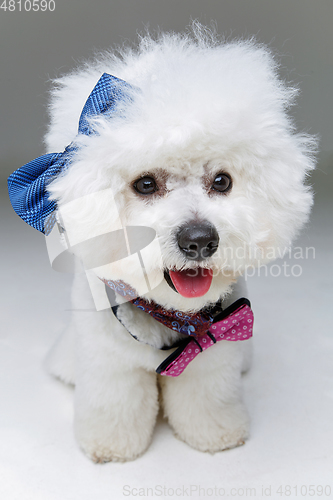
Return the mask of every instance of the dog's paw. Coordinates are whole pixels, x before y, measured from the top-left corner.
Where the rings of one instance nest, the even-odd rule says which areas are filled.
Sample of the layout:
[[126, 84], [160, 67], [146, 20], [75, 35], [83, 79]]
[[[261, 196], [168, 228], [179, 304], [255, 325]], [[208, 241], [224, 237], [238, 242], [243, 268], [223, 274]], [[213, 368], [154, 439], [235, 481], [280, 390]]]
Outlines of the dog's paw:
[[212, 378], [209, 373], [192, 372], [188, 371], [176, 379], [169, 377], [160, 380], [162, 392], [162, 400], [165, 414], [177, 438], [185, 442], [192, 447], [200, 451], [213, 453], [243, 445], [249, 434], [249, 419], [246, 409], [241, 400], [237, 380], [241, 375], [229, 369], [229, 377], [226, 368], [218, 378], [215, 371]]
[[132, 422], [128, 426], [122, 422], [117, 422], [101, 411], [91, 413], [88, 418], [76, 418], [74, 426], [76, 438], [81, 448], [88, 457], [95, 463], [104, 463], [112, 461], [117, 462], [131, 461], [142, 455], [149, 445], [151, 441], [154, 422], [146, 422], [146, 417], [140, 421]]
[[112, 365], [108, 356], [100, 355], [95, 366], [95, 371], [90, 369], [95, 365], [86, 363], [79, 372], [75, 388], [74, 407], [74, 429], [77, 441], [87, 456], [97, 463], [102, 463], [112, 461], [130, 461], [144, 453], [151, 441], [158, 410], [158, 392], [155, 374], [141, 369], [136, 368], [131, 370], [115, 371], [116, 359]]
[[249, 419], [245, 407], [240, 403], [233, 405], [226, 405], [208, 412], [206, 409], [199, 411], [187, 421], [176, 417], [169, 421], [173, 428], [176, 437], [185, 442], [192, 447], [200, 451], [213, 453], [240, 446], [244, 444], [249, 434]]
[[129, 446], [119, 442], [119, 436], [116, 440], [111, 440], [111, 442], [95, 439], [90, 442], [86, 439], [83, 440], [79, 443], [82, 450], [86, 455], [89, 458], [95, 463], [101, 464], [111, 462], [125, 462], [134, 460], [143, 454], [149, 445], [150, 441], [140, 446], [133, 446], [133, 443]]

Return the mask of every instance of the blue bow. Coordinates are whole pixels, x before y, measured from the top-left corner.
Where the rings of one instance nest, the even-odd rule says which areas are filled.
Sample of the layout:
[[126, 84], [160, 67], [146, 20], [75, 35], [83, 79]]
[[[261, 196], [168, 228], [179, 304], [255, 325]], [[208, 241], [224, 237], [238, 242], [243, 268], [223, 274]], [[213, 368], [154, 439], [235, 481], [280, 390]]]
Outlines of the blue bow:
[[[49, 217], [56, 209], [56, 202], [49, 199], [47, 185], [68, 167], [77, 149], [76, 144], [72, 143], [61, 153], [51, 153], [38, 157], [12, 173], [8, 179], [8, 188], [10, 201], [15, 212], [28, 224], [45, 234], [49, 234], [55, 224], [55, 217]], [[88, 119], [101, 114], [114, 112], [118, 102], [128, 99], [127, 91], [131, 88], [126, 82], [106, 73], [104, 73], [90, 94], [83, 108], [79, 121], [78, 134], [92, 135], [94, 131]]]

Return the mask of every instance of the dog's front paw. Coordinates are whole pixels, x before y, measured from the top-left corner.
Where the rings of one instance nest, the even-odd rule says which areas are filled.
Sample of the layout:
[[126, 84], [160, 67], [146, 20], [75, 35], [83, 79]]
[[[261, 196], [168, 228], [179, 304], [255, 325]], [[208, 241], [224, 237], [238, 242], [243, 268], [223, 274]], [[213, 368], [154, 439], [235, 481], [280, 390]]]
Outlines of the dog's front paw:
[[160, 377], [164, 411], [176, 436], [197, 450], [213, 453], [238, 446], [243, 444], [249, 433], [249, 418], [240, 396], [240, 378], [241, 354], [237, 346], [226, 344], [221, 346], [217, 345], [200, 358], [193, 361], [179, 377]]
[[155, 375], [140, 369], [122, 373], [115, 373], [108, 379], [98, 379], [95, 373], [95, 378], [79, 379], [75, 389], [75, 410], [74, 429], [78, 443], [87, 456], [97, 463], [102, 463], [112, 461], [127, 461], [135, 459], [143, 453], [150, 444], [158, 410], [158, 395]]
[[192, 447], [200, 451], [213, 453], [236, 447], [244, 444], [249, 432], [249, 419], [246, 411], [242, 403], [238, 402], [237, 404], [216, 406], [215, 408], [201, 408], [187, 420], [175, 417], [169, 419], [170, 423], [174, 430], [176, 437], [185, 442]]
[[100, 410], [91, 411], [89, 415], [80, 416], [75, 419], [75, 432], [77, 440], [81, 448], [88, 457], [96, 463], [105, 463], [110, 461], [121, 462], [133, 460], [142, 455], [149, 445], [151, 440], [155, 416], [153, 421], [148, 422], [146, 416], [138, 417], [135, 421], [127, 422], [116, 421], [111, 415], [104, 411]]

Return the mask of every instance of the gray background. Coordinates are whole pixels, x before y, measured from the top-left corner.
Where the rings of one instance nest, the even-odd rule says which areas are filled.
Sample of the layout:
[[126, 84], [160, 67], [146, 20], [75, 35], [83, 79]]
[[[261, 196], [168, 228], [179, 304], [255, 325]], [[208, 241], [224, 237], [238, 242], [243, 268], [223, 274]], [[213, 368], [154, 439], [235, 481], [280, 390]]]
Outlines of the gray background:
[[82, 0], [55, 0], [56, 8], [54, 12], [0, 12], [1, 96], [1, 122], [0, 145], [1, 173], [3, 179], [13, 170], [44, 152], [42, 139], [47, 119], [46, 106], [51, 79], [72, 69], [81, 61], [93, 56], [95, 50], [100, 50], [129, 41], [135, 44], [137, 33], [145, 28], [181, 31], [188, 25], [191, 19], [197, 19], [206, 25], [215, 20], [218, 31], [229, 37], [248, 36], [255, 35], [259, 41], [269, 44], [278, 55], [282, 64], [281, 75], [301, 86], [301, 94], [298, 101], [299, 106], [293, 110], [298, 128], [320, 136], [320, 166], [313, 179], [318, 197], [331, 192], [328, 184], [332, 178], [333, 150], [332, 141], [333, 101], [332, 97], [333, 83], [333, 0], [135, 0], [90, 1]]
[[[0, 200], [2, 237], [1, 282], [0, 392], [1, 396], [0, 429], [0, 499], [66, 500], [123, 499], [123, 487], [153, 487], [160, 484], [171, 488], [194, 485], [207, 488], [216, 486], [230, 492], [231, 487], [256, 488], [256, 495], [248, 498], [281, 498], [276, 491], [282, 486], [298, 487], [298, 496], [310, 498], [301, 485], [332, 485], [333, 400], [332, 255], [332, 177], [333, 0], [121, 0], [103, 1], [55, 0], [56, 10], [52, 13], [0, 12], [1, 102], [0, 158], [2, 190]], [[214, 19], [219, 32], [231, 37], [256, 35], [258, 40], [269, 44], [278, 54], [282, 64], [282, 76], [302, 87], [298, 105], [293, 111], [299, 129], [318, 135], [321, 139], [318, 169], [311, 178], [316, 196], [312, 218], [295, 245], [315, 248], [315, 258], [298, 260], [286, 257], [283, 264], [303, 266], [300, 277], [262, 275], [249, 279], [249, 296], [255, 312], [254, 358], [252, 368], [243, 378], [244, 396], [251, 420], [251, 435], [245, 446], [213, 455], [197, 452], [175, 438], [165, 420], [159, 416], [152, 444], [144, 456], [134, 462], [96, 466], [86, 459], [75, 442], [72, 428], [73, 412], [73, 396], [71, 388], [48, 376], [42, 368], [46, 353], [70, 320], [69, 301], [71, 276], [54, 272], [48, 260], [44, 236], [25, 224], [10, 207], [4, 181], [12, 171], [44, 152], [42, 137], [45, 131], [47, 95], [51, 79], [72, 69], [81, 60], [92, 57], [94, 52], [126, 41], [135, 42], [137, 32], [145, 28], [182, 31], [193, 18], [207, 24]], [[237, 498], [227, 494], [220, 498]], [[273, 266], [281, 265], [281, 258]]]

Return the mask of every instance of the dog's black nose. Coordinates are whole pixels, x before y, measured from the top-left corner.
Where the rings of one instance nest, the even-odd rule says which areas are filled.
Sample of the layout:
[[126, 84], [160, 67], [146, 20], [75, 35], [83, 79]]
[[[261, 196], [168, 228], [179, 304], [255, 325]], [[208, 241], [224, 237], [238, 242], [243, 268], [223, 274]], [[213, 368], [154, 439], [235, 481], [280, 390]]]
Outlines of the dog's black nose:
[[177, 237], [178, 245], [187, 258], [191, 260], [201, 261], [213, 255], [217, 250], [219, 241], [219, 237], [215, 227], [211, 224], [207, 222], [197, 222], [193, 221], [183, 226], [178, 232]]

